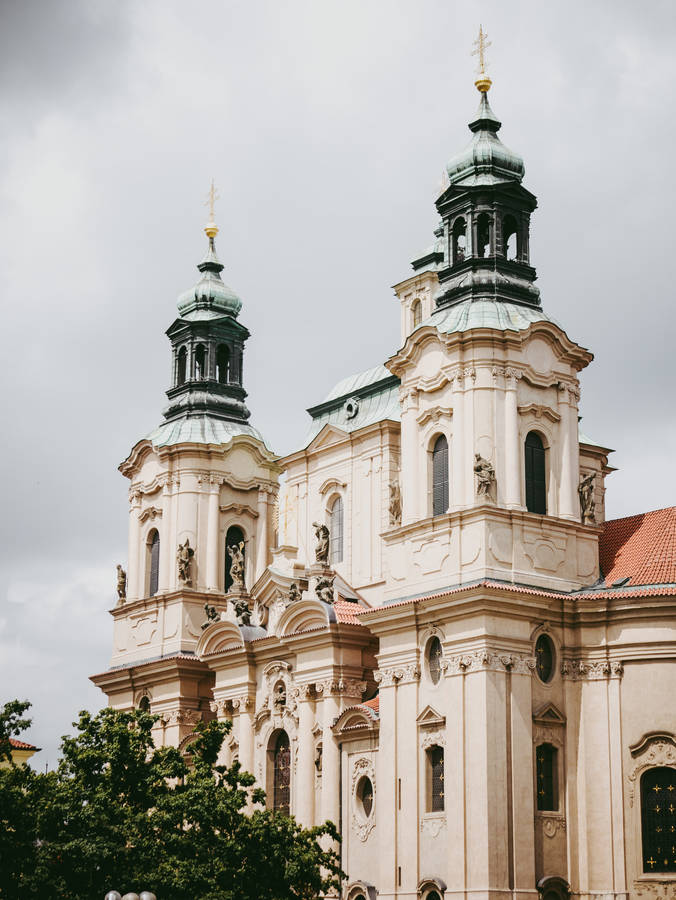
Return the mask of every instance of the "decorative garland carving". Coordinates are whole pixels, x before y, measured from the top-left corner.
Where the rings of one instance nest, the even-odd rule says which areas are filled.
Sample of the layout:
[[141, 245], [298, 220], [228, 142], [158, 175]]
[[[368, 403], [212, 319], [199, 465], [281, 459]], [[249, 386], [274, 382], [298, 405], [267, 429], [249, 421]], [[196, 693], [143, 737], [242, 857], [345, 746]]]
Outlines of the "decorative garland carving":
[[420, 832], [428, 834], [435, 839], [446, 826], [446, 814], [429, 814], [422, 817], [420, 824]]
[[424, 751], [434, 746], [445, 747], [445, 736], [444, 732], [440, 730], [432, 731], [421, 732], [420, 745], [421, 749]]
[[582, 680], [601, 680], [615, 678], [621, 678], [623, 674], [623, 663], [619, 660], [599, 660], [563, 659], [561, 666], [561, 673], [563, 677], [573, 681]]
[[535, 671], [536, 661], [534, 657], [504, 653], [500, 654], [493, 653], [487, 650], [477, 650], [469, 653], [453, 656], [448, 659], [448, 675], [465, 674], [478, 671], [486, 670], [530, 675]]
[[142, 524], [149, 519], [153, 520], [157, 517], [162, 517], [162, 510], [154, 506], [150, 506], [141, 512], [139, 516], [139, 520]]
[[544, 835], [551, 839], [560, 831], [565, 832], [567, 828], [565, 817], [558, 815], [549, 815], [538, 813], [536, 817], [542, 823]]
[[194, 726], [197, 722], [201, 720], [201, 712], [197, 710], [185, 709], [175, 709], [161, 713], [161, 719], [166, 726], [185, 725], [190, 725]]
[[[366, 841], [376, 822], [376, 792], [375, 771], [372, 761], [366, 757], [360, 757], [354, 764], [352, 772], [352, 824], [361, 841]], [[365, 776], [369, 778], [373, 787], [373, 806], [368, 818], [359, 807], [359, 799], [357, 795], [358, 782]]]
[[421, 670], [419, 664], [415, 663], [404, 666], [381, 669], [374, 671], [374, 680], [383, 687], [399, 684], [414, 682], [420, 679], [421, 675]]
[[641, 752], [636, 757], [636, 762], [632, 770], [627, 776], [629, 783], [629, 798], [630, 806], [633, 806], [635, 793], [643, 771], [649, 768], [664, 766], [676, 768], [676, 749], [673, 736], [661, 736], [652, 740], [640, 742]]
[[315, 683], [315, 690], [318, 696], [341, 695], [360, 699], [367, 687], [367, 682], [345, 679], [325, 679]]

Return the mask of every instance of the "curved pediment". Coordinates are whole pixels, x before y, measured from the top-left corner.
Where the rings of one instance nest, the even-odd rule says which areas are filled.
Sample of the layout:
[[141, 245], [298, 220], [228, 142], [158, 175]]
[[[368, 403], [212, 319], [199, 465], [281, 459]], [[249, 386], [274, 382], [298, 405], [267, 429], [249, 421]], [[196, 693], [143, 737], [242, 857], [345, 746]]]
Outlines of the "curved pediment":
[[276, 630], [279, 637], [287, 637], [298, 633], [325, 627], [336, 621], [335, 614], [331, 606], [316, 599], [312, 598], [293, 602], [286, 608], [280, 617]]
[[226, 651], [244, 648], [244, 641], [240, 628], [234, 623], [230, 621], [219, 621], [211, 625], [203, 631], [196, 649], [197, 655], [202, 658]]

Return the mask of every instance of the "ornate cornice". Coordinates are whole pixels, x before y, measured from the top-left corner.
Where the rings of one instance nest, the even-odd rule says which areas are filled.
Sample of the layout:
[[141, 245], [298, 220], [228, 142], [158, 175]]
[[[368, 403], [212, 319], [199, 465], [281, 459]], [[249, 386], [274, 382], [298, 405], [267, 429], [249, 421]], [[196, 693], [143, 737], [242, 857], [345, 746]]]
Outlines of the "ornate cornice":
[[379, 669], [374, 672], [374, 680], [383, 687], [399, 684], [414, 682], [419, 680], [421, 675], [420, 666], [416, 663], [403, 666], [399, 666]]
[[153, 520], [157, 517], [162, 517], [162, 510], [154, 506], [151, 506], [142, 511], [139, 516], [139, 521], [142, 523], [149, 519]]
[[531, 404], [520, 406], [518, 408], [518, 412], [522, 415], [531, 415], [537, 419], [544, 417], [555, 423], [561, 421], [561, 416], [549, 407], [540, 404], [530, 403]]
[[253, 518], [258, 518], [258, 511], [246, 504], [241, 504], [231, 503], [224, 505], [220, 505], [219, 509], [221, 513], [225, 513], [234, 512], [238, 517], [245, 514]]
[[185, 725], [189, 725], [194, 726], [202, 717], [201, 711], [190, 709], [173, 709], [175, 710], [164, 711], [160, 714], [162, 721], [166, 726]]
[[629, 796], [630, 806], [633, 806], [635, 794], [642, 773], [645, 769], [662, 766], [676, 768], [676, 747], [674, 743], [674, 735], [660, 735], [653, 738], [647, 736], [649, 740], [642, 740], [639, 745], [641, 749], [638, 753], [635, 764], [627, 777], [629, 782]]
[[320, 680], [315, 683], [315, 690], [318, 696], [340, 695], [362, 699], [361, 698], [367, 687], [366, 681], [361, 681], [346, 679], [332, 679], [328, 679]]
[[561, 663], [561, 673], [564, 678], [575, 681], [582, 680], [602, 680], [623, 677], [623, 663], [619, 660], [587, 660], [566, 658]]

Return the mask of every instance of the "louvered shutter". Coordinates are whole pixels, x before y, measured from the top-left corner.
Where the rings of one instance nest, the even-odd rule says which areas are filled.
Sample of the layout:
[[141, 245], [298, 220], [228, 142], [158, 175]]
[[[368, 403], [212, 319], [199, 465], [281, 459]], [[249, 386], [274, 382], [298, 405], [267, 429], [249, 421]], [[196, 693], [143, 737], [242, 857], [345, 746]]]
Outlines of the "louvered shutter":
[[527, 436], [525, 444], [525, 470], [526, 506], [528, 511], [544, 515], [546, 514], [546, 491], [545, 452], [541, 438], [534, 432], [530, 432]]
[[448, 453], [448, 443], [446, 437], [442, 435], [437, 440], [433, 448], [432, 485], [432, 508], [433, 516], [441, 515], [447, 512], [449, 503], [449, 485], [448, 472], [449, 468]]
[[152, 540], [150, 551], [150, 568], [149, 591], [149, 596], [153, 596], [157, 593], [159, 577], [159, 564], [160, 542], [159, 532], [155, 531]]

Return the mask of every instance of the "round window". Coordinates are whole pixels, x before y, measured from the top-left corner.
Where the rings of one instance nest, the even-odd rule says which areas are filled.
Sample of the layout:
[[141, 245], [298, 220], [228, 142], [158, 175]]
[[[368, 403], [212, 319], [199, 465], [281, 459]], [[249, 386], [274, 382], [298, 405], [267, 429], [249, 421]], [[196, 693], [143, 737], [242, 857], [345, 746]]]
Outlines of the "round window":
[[443, 655], [442, 645], [438, 637], [434, 636], [428, 643], [427, 656], [428, 667], [430, 678], [433, 684], [437, 684], [441, 677], [441, 662]]
[[552, 640], [547, 635], [543, 634], [538, 637], [535, 645], [536, 663], [536, 669], [538, 676], [543, 683], [550, 682], [554, 674], [555, 651]]
[[369, 777], [363, 776], [360, 780], [357, 786], [357, 800], [364, 817], [368, 819], [373, 811], [374, 795], [373, 785]]

